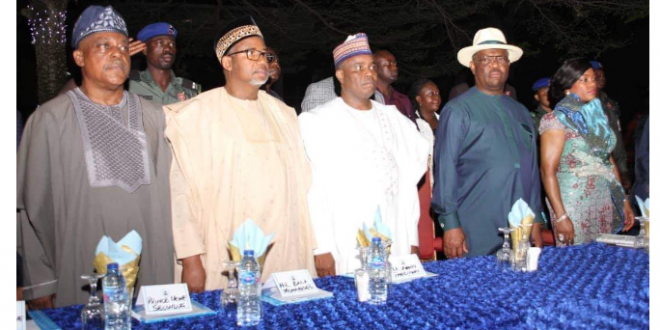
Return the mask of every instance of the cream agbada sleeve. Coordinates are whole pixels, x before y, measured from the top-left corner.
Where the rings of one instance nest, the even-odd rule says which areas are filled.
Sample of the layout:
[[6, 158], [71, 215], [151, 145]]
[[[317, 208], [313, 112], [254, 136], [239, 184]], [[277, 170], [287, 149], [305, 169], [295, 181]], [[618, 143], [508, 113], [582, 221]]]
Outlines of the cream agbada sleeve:
[[171, 110], [165, 106], [163, 108], [167, 117], [166, 133], [172, 151], [173, 159], [170, 171], [170, 181], [172, 212], [172, 220], [174, 247], [177, 260], [205, 253], [204, 235], [202, 235], [201, 213], [199, 209], [200, 202], [193, 192], [190, 182], [192, 178], [185, 175], [181, 169], [180, 160], [182, 157], [181, 153], [186, 149], [177, 150], [171, 145], [171, 140], [179, 138], [176, 121], [171, 116], [176, 114]]
[[177, 260], [205, 253], [205, 246], [203, 236], [201, 233], [201, 223], [197, 212], [190, 207], [195, 204], [192, 200], [192, 194], [187, 181], [180, 169], [178, 162], [175, 157], [172, 163], [170, 175], [172, 206], [172, 219], [174, 246]]

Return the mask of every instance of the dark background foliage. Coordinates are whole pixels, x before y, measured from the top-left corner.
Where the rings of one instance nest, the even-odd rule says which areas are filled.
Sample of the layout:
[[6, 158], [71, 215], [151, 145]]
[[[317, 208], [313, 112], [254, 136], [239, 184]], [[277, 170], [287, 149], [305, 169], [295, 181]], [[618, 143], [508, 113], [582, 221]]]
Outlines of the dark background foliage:
[[[282, 78], [275, 87], [290, 105], [299, 109], [307, 85], [334, 74], [331, 50], [351, 33], [364, 32], [368, 34], [372, 48], [391, 50], [399, 62], [400, 78], [394, 87], [406, 93], [410, 83], [421, 76], [437, 82], [445, 101], [453, 84], [470, 75], [456, 60], [456, 54], [460, 48], [470, 45], [476, 30], [491, 26], [502, 30], [510, 43], [520, 46], [525, 52], [523, 58], [512, 66], [508, 83], [516, 87], [519, 100], [530, 107], [534, 106], [531, 88], [532, 82], [544, 76], [550, 76], [564, 59], [581, 56], [601, 61], [606, 69], [608, 80], [607, 92], [621, 104], [623, 126], [637, 112], [648, 108], [649, 64], [649, 2], [638, 0], [405, 0], [401, 1], [351, 0], [281, 0], [207, 0], [159, 1], [17, 0], [18, 76], [18, 105], [25, 117], [38, 105], [52, 97], [66, 80], [65, 70], [74, 74], [78, 71], [71, 59], [71, 47], [66, 45], [32, 43], [26, 17], [30, 14], [25, 8], [30, 3], [36, 8], [67, 9], [67, 31], [68, 37], [79, 14], [90, 4], [112, 5], [125, 17], [132, 37], [148, 23], [163, 21], [173, 24], [179, 31], [177, 60], [174, 73], [200, 83], [207, 90], [224, 84], [221, 69], [213, 50], [213, 39], [226, 21], [248, 14], [252, 15], [264, 33], [267, 44], [278, 50], [283, 72]], [[135, 55], [132, 67], [145, 68], [143, 55]]]

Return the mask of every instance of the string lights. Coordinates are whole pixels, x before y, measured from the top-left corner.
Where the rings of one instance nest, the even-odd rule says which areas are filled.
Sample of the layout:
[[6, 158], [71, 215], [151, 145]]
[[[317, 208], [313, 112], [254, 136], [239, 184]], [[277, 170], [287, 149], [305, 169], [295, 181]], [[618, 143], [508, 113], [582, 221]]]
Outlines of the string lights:
[[42, 44], [62, 44], [66, 43], [66, 11], [44, 10], [40, 11], [36, 11], [32, 5], [28, 5], [27, 8], [30, 14], [28, 17], [28, 24], [32, 38], [32, 44], [36, 44], [38, 42]]

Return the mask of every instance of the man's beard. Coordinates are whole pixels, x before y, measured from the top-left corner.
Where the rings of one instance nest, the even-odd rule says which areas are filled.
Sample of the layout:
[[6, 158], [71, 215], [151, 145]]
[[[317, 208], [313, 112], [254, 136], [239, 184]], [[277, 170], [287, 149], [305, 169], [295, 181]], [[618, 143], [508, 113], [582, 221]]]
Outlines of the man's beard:
[[260, 86], [264, 84], [268, 81], [268, 77], [262, 80], [256, 80], [255, 78], [251, 78], [249, 82], [251, 85], [256, 86]]

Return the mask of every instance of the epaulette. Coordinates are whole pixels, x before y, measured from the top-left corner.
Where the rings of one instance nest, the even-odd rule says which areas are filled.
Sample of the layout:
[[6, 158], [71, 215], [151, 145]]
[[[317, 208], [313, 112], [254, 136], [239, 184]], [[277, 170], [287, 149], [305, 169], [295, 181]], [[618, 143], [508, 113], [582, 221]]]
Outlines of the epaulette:
[[194, 91], [198, 93], [198, 94], [201, 93], [201, 85], [194, 82], [186, 78], [181, 77], [181, 83], [182, 87], [193, 90]]
[[140, 73], [139, 70], [131, 70], [129, 74], [129, 80], [141, 81]]

